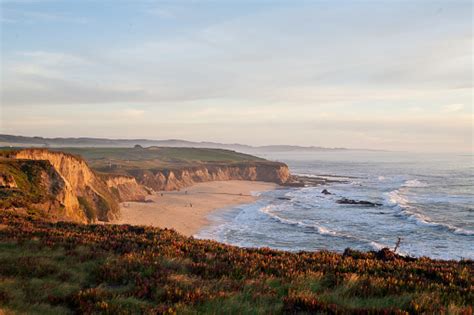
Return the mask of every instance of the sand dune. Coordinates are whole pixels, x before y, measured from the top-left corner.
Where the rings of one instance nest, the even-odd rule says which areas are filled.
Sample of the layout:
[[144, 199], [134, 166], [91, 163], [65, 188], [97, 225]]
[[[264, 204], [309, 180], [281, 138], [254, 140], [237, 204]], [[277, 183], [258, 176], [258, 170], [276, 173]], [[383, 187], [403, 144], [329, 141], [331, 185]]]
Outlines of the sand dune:
[[272, 183], [249, 181], [215, 181], [202, 183], [177, 191], [166, 191], [155, 193], [147, 198], [148, 202], [125, 202], [121, 204], [121, 218], [112, 223], [140, 225], [148, 225], [165, 228], [172, 228], [185, 235], [190, 236], [194, 234], [209, 223], [207, 215], [214, 210], [255, 201], [258, 197], [252, 196], [251, 192], [266, 191], [276, 189], [277, 185]]

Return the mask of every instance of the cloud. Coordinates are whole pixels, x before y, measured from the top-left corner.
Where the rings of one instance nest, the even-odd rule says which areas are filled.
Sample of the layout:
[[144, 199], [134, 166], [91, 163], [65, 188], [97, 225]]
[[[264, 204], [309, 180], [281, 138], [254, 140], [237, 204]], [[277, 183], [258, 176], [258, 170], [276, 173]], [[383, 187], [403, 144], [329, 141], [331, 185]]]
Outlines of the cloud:
[[450, 104], [442, 107], [442, 112], [447, 113], [453, 113], [462, 111], [465, 107], [464, 104]]
[[127, 118], [140, 118], [144, 116], [145, 112], [144, 110], [138, 109], [126, 109], [121, 112], [121, 116], [123, 116]]
[[[365, 7], [345, 5], [323, 9], [321, 4], [281, 8], [277, 7], [223, 19], [169, 36], [150, 35], [132, 45], [119, 46], [109, 50], [106, 43], [95, 52], [77, 55], [55, 51], [41, 51], [23, 52], [22, 60], [6, 57], [3, 66], [20, 65], [8, 74], [6, 83], [23, 80], [29, 72], [44, 85], [48, 83], [38, 77], [53, 77], [71, 86], [78, 85], [78, 94], [86, 82], [106, 82], [109, 86], [124, 87], [126, 94], [131, 90], [140, 91], [132, 101], [145, 102], [187, 101], [219, 98], [234, 99], [246, 98], [259, 102], [284, 102], [305, 103], [392, 100], [417, 101], [421, 99], [438, 99], [439, 95], [459, 86], [471, 87], [470, 61], [471, 41], [461, 22], [446, 23], [444, 33], [438, 34], [436, 29], [416, 27], [433, 21], [433, 17], [424, 15], [421, 21], [417, 13], [426, 9], [408, 5], [397, 8], [375, 8], [371, 10], [388, 18], [376, 20], [380, 27], [376, 28], [366, 20]], [[170, 15], [171, 9], [161, 7], [148, 9], [162, 15]], [[411, 22], [405, 27], [396, 22], [399, 18]], [[76, 95], [70, 99], [93, 99], [93, 94], [87, 97]], [[51, 86], [51, 100], [60, 86]], [[24, 104], [31, 102], [23, 92]], [[347, 19], [347, 23], [337, 23], [342, 19]], [[401, 17], [402, 7], [407, 11]], [[118, 89], [111, 89], [110, 93], [116, 93]], [[451, 49], [442, 49], [448, 44]]]
[[[95, 131], [104, 117], [112, 119], [101, 124], [116, 124], [119, 132], [129, 124], [149, 124], [147, 130], [157, 133], [155, 116], [168, 123], [171, 133], [173, 123], [181, 127], [180, 134], [193, 135], [193, 123], [224, 128], [221, 136], [234, 137], [231, 128], [242, 130], [249, 124], [262, 124], [262, 142], [274, 139], [314, 139], [316, 145], [320, 136], [338, 147], [360, 128], [361, 135], [369, 145], [394, 143], [398, 146], [411, 137], [398, 127], [414, 117], [418, 118], [408, 129], [412, 139], [422, 131], [415, 126], [445, 125], [443, 132], [458, 136], [455, 123], [472, 101], [472, 48], [471, 11], [456, 2], [437, 14], [438, 5], [425, 2], [390, 2], [380, 6], [362, 2], [344, 2], [334, 5], [329, 2], [301, 2], [297, 4], [268, 5], [260, 7], [238, 5], [230, 14], [216, 3], [204, 3], [190, 7], [179, 3], [145, 10], [150, 2], [137, 6], [135, 12], [127, 5], [99, 20], [91, 13], [85, 17], [94, 19], [94, 27], [103, 27], [107, 37], [92, 32], [78, 33], [73, 45], [52, 44], [46, 48], [32, 40], [30, 44], [22, 37], [19, 52], [10, 48], [2, 55], [2, 106], [8, 114], [22, 106], [24, 115], [36, 108], [62, 113], [64, 119], [77, 117], [79, 109], [87, 111], [100, 106], [102, 110]], [[29, 10], [8, 17], [57, 23], [77, 15]], [[132, 21], [140, 33], [130, 39], [119, 27]], [[389, 140], [383, 141], [379, 135], [389, 125], [393, 132], [384, 135]], [[200, 136], [209, 136], [216, 132], [202, 129]], [[115, 15], [125, 10], [131, 10], [119, 20]], [[273, 123], [293, 129], [290, 134], [284, 127], [276, 130]], [[305, 129], [298, 125], [323, 127]], [[451, 104], [443, 107], [432, 104]]]
[[173, 10], [162, 8], [156, 7], [154, 8], [150, 8], [145, 11], [145, 12], [149, 14], [157, 17], [163, 19], [171, 19], [176, 18], [176, 15], [171, 11]]
[[[41, 23], [65, 23], [84, 24], [88, 23], [88, 19], [70, 14], [62, 12], [52, 12], [38, 11], [19, 9], [12, 9], [6, 6], [2, 8], [2, 22], [13, 23], [22, 23], [29, 24], [38, 22]], [[20, 4], [26, 4], [31, 3], [26, 1], [24, 2], [17, 2]], [[42, 1], [30, 1], [33, 3], [39, 3]]]
[[100, 69], [105, 73], [109, 73], [106, 68], [102, 67], [98, 61], [73, 54], [47, 51], [22, 51], [7, 57], [1, 71], [3, 83], [1, 87], [1, 97], [3, 106], [35, 106], [53, 104], [64, 106], [71, 106], [75, 104], [98, 103], [103, 103], [121, 101], [132, 101], [144, 99], [146, 92], [142, 88], [120, 81], [107, 75], [100, 77], [96, 71]]
[[419, 106], [411, 106], [413, 107], [409, 107], [408, 110], [409, 112], [414, 113], [419, 113], [423, 112], [423, 109]]

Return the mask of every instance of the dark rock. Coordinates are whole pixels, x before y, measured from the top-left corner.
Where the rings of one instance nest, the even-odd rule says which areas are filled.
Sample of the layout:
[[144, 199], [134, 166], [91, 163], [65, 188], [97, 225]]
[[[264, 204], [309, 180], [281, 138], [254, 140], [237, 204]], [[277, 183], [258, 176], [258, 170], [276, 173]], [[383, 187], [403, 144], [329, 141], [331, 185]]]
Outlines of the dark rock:
[[331, 193], [326, 189], [324, 189], [320, 192], [323, 194], [328, 195], [332, 195], [332, 193]]
[[290, 181], [292, 182], [287, 182], [282, 184], [282, 186], [291, 187], [305, 187], [305, 183], [300, 181]]
[[347, 180], [337, 179], [330, 179], [320, 176], [309, 176], [295, 175], [297, 176], [293, 176], [293, 181], [296, 182], [300, 182], [304, 184], [304, 186], [315, 187], [313, 186], [325, 185], [333, 183], [348, 183], [348, 181]]
[[374, 255], [376, 259], [378, 259], [384, 261], [398, 260], [402, 260], [406, 262], [410, 262], [417, 261], [417, 258], [408, 256], [403, 256], [398, 254], [389, 248], [385, 247], [378, 251], [370, 251], [369, 253]]
[[321, 185], [326, 185], [332, 183], [347, 183], [347, 181], [343, 180], [328, 179], [323, 177], [313, 176], [312, 176], [293, 175], [288, 181], [282, 184], [283, 186], [292, 187], [313, 187]]
[[376, 206], [380, 206], [383, 204], [362, 200], [356, 200], [344, 198], [341, 199], [336, 201], [336, 203], [341, 204], [358, 205], [362, 205], [374, 207]]
[[382, 248], [380, 251], [376, 252], [375, 253], [376, 258], [380, 260], [387, 261], [394, 260], [398, 258], [399, 258], [399, 256], [388, 248]]

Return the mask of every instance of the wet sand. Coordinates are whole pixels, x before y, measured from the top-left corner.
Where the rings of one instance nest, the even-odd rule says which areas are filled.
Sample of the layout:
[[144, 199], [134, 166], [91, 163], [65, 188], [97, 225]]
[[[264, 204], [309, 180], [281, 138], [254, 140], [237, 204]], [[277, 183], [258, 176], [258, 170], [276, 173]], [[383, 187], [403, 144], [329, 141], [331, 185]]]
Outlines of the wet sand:
[[252, 192], [258, 192], [276, 189], [278, 185], [273, 183], [249, 181], [217, 181], [211, 182], [199, 183], [190, 187], [184, 188], [179, 191], [166, 191], [155, 193], [147, 198], [148, 202], [127, 202], [121, 203], [121, 218], [113, 223], [139, 225], [147, 225], [164, 228], [172, 228], [182, 234], [189, 236], [193, 235], [210, 223], [207, 218], [208, 214], [216, 210], [242, 204], [254, 202], [258, 197], [252, 196]]

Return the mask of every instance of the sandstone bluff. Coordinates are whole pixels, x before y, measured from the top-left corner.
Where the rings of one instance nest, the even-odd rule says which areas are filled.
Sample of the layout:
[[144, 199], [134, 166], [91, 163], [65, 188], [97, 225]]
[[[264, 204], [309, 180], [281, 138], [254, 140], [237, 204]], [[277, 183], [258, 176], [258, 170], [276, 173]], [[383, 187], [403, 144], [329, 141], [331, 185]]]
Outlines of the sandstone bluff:
[[234, 163], [209, 163], [198, 165], [154, 170], [144, 169], [134, 169], [128, 174], [115, 174], [100, 172], [91, 169], [86, 161], [80, 157], [72, 154], [44, 149], [23, 149], [3, 152], [0, 159], [0, 188], [3, 199], [0, 204], [0, 208], [37, 209], [58, 220], [69, 220], [79, 222], [85, 222], [110, 221], [120, 216], [118, 203], [124, 201], [144, 201], [146, 196], [154, 191], [167, 190], [177, 190], [201, 182], [212, 181], [241, 180], [264, 181], [285, 184], [291, 182], [292, 177], [287, 166], [282, 163], [266, 161], [253, 161]]

